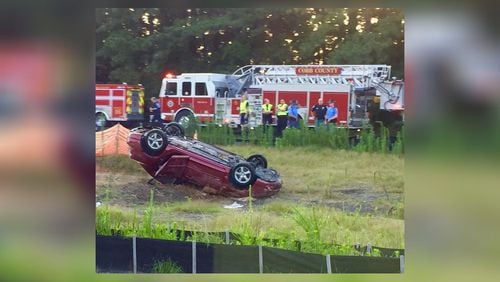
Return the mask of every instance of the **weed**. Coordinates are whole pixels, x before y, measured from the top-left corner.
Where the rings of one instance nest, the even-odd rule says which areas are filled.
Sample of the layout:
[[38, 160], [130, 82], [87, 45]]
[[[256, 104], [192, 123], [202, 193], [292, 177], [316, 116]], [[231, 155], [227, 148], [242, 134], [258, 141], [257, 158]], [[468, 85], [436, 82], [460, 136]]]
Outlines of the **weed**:
[[169, 259], [165, 260], [159, 260], [155, 261], [152, 268], [152, 272], [155, 273], [183, 273], [183, 271], [181, 267], [174, 262]]

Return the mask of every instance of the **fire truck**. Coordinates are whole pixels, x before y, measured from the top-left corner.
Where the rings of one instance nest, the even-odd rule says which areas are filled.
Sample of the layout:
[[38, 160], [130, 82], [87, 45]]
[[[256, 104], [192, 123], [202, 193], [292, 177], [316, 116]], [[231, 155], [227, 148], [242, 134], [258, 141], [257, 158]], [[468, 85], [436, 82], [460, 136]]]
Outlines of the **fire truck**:
[[[314, 118], [311, 114], [311, 108], [321, 97], [326, 105], [329, 100], [334, 100], [338, 111], [339, 126], [354, 128], [364, 127], [370, 120], [370, 112], [383, 111], [400, 116], [404, 108], [404, 82], [390, 76], [391, 66], [385, 65], [249, 65], [240, 68], [231, 74], [205, 73], [184, 73], [180, 75], [167, 74], [163, 79], [159, 95], [161, 101], [162, 119], [169, 121], [175, 121], [184, 125], [196, 117], [202, 122], [237, 125], [239, 121], [239, 108], [241, 97], [246, 92], [250, 107], [249, 126], [258, 126], [262, 121], [262, 104], [264, 99], [269, 99], [274, 109], [282, 98], [288, 105], [292, 99], [299, 104], [299, 119], [303, 119], [308, 126], [314, 126]], [[272, 119], [276, 122], [276, 111]]]
[[96, 126], [101, 128], [105, 126], [108, 121], [123, 122], [129, 122], [144, 121], [144, 88], [141, 84], [135, 85], [128, 85], [126, 82], [121, 84], [96, 84], [96, 107], [95, 111], [96, 119]]

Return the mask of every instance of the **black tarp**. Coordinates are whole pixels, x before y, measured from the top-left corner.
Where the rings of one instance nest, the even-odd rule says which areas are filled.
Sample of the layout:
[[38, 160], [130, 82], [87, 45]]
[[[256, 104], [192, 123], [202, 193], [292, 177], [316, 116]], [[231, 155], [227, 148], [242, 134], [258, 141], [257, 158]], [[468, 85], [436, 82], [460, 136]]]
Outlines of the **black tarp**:
[[[154, 262], [157, 261], [171, 260], [181, 267], [184, 273], [192, 273], [192, 242], [169, 241], [165, 240], [145, 239], [137, 238], [137, 254], [138, 272], [151, 272]], [[196, 273], [213, 273], [213, 246], [203, 243], [196, 243]]]
[[[259, 273], [259, 246], [248, 246], [196, 243], [196, 273]], [[140, 238], [136, 238], [137, 271], [144, 273], [152, 272], [154, 262], [169, 260], [176, 263], [186, 273], [192, 273], [192, 242], [174, 241]], [[263, 273], [327, 273], [326, 257], [322, 255], [285, 250], [267, 247], [262, 247]], [[133, 257], [132, 238], [127, 238], [116, 236], [102, 236], [96, 235], [96, 264], [97, 272], [133, 272]], [[331, 273], [400, 273], [400, 258], [353, 256], [331, 256]]]
[[327, 273], [326, 260], [325, 256], [317, 254], [304, 253], [273, 248], [264, 247], [262, 248], [263, 256], [263, 265], [264, 273]]
[[400, 273], [400, 259], [398, 258], [372, 257], [354, 256], [331, 256], [331, 263], [332, 273]]
[[96, 272], [133, 272], [133, 267], [132, 242], [132, 238], [128, 238], [113, 236], [104, 236], [96, 235]]
[[237, 246], [231, 245], [211, 244], [214, 249], [214, 255], [213, 259], [214, 263], [214, 272], [219, 273], [259, 273], [259, 261], [258, 246]]

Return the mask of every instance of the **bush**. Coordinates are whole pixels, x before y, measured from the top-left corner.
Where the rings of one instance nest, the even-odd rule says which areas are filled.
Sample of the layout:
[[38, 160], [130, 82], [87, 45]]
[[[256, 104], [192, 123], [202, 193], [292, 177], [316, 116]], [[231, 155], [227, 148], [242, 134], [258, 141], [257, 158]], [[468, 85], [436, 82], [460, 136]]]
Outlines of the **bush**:
[[[403, 154], [403, 146], [403, 136], [402, 131], [399, 132], [393, 144], [390, 143], [389, 130], [381, 125], [381, 130], [376, 133], [372, 127], [368, 127], [361, 130], [358, 144], [349, 144], [350, 129], [344, 127], [322, 126], [315, 128], [309, 128], [301, 122], [299, 129], [293, 128], [288, 128], [284, 130], [282, 136], [274, 140], [274, 132], [275, 128], [272, 126], [261, 126], [253, 128], [245, 128], [241, 130], [241, 140], [249, 144], [270, 147], [274, 144], [279, 148], [303, 146], [314, 146], [344, 150], [351, 149], [360, 152], [373, 152]], [[236, 137], [234, 129], [226, 125], [209, 124], [205, 126], [198, 126], [197, 132], [199, 140], [210, 144], [221, 145], [232, 145], [236, 143]]]
[[155, 273], [183, 273], [183, 271], [181, 267], [174, 262], [169, 259], [161, 261], [155, 261], [153, 265], [152, 272]]

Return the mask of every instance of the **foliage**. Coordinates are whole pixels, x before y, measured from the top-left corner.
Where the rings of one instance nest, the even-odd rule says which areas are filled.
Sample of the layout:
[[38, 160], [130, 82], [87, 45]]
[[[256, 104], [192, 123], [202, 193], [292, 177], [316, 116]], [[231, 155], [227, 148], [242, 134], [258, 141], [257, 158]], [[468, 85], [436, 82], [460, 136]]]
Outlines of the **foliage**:
[[332, 64], [387, 64], [392, 66], [392, 76], [403, 77], [404, 48], [403, 31], [404, 25], [402, 21], [404, 18], [402, 11], [393, 10], [377, 22], [372, 29], [365, 32], [355, 33], [348, 37], [340, 44], [336, 50], [329, 55], [328, 61]]
[[[299, 129], [291, 128], [284, 130], [282, 137], [275, 138], [275, 147], [280, 148], [297, 147], [310, 146], [343, 150], [351, 149], [360, 152], [374, 152], [403, 154], [403, 136], [402, 132], [398, 132], [396, 142], [392, 145], [389, 144], [389, 132], [384, 126], [378, 135], [370, 126], [362, 130], [357, 143], [354, 142], [356, 136], [350, 136], [349, 129], [341, 127], [337, 128], [322, 126], [315, 128], [309, 128], [302, 125]], [[203, 126], [198, 126], [197, 132], [198, 140], [211, 144], [222, 145], [232, 145], [239, 142], [267, 147], [273, 147], [273, 134], [274, 128], [270, 126], [243, 129], [240, 135], [236, 134], [235, 130], [227, 125], [207, 124]]]
[[[160, 80], [167, 71], [176, 73], [189, 72], [214, 72], [231, 73], [239, 67], [250, 64], [325, 64], [346, 63], [351, 64], [366, 63], [389, 64], [393, 66], [393, 73], [399, 77], [403, 75], [403, 12], [399, 9], [346, 8], [342, 9], [318, 8], [200, 8], [193, 9], [179, 8], [159, 9], [155, 8], [98, 8], [96, 14], [96, 81], [104, 83], [120, 82], [141, 83], [146, 86], [147, 96], [152, 96], [159, 92]], [[372, 18], [378, 19], [378, 23], [372, 22]]]
[[[295, 229], [280, 232], [276, 227], [264, 228], [265, 218], [263, 214], [245, 213], [233, 226], [234, 238], [228, 243], [238, 245], [259, 245], [297, 251], [336, 255], [358, 255], [381, 256], [380, 250], [373, 248], [371, 253], [364, 253], [355, 247], [356, 242], [354, 236], [350, 235], [333, 239], [326, 236], [328, 225], [335, 221], [338, 225], [336, 229], [355, 229], [360, 221], [366, 220], [358, 214], [349, 217], [335, 213], [328, 213], [320, 209], [309, 210], [303, 207], [295, 208], [291, 213], [282, 215], [292, 219], [306, 234], [305, 238], [301, 238]], [[176, 221], [169, 224], [162, 223], [151, 225], [151, 231], [146, 231], [148, 223], [134, 224], [122, 219], [120, 224], [114, 223], [108, 207], [99, 207], [97, 215], [98, 221], [96, 234], [105, 235], [137, 236], [147, 238], [186, 241], [195, 241], [199, 243], [216, 244], [226, 243], [221, 233], [205, 231], [194, 231], [187, 236], [183, 225], [179, 230]], [[102, 216], [108, 216], [106, 220], [101, 220]], [[390, 254], [397, 257], [398, 253]], [[103, 230], [113, 230], [107, 233]], [[107, 226], [103, 226], [104, 221]]]
[[158, 260], [154, 262], [152, 270], [153, 273], [183, 273], [183, 271], [181, 267], [174, 262], [169, 259], [165, 260]]

